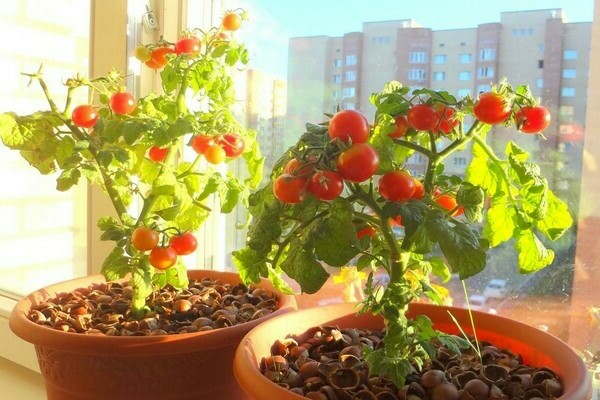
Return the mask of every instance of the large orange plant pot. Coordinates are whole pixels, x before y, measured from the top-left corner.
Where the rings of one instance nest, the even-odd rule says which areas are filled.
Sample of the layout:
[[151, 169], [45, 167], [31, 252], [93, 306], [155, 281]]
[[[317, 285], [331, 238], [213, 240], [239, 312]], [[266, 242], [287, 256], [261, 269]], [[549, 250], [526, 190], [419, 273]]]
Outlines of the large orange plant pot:
[[[313, 335], [315, 326], [337, 326], [341, 328], [356, 328], [383, 329], [383, 318], [369, 314], [356, 315], [356, 303], [346, 303], [302, 310], [278, 317], [264, 323], [253, 329], [241, 342], [234, 359], [234, 372], [239, 383], [253, 400], [300, 400], [305, 398], [278, 386], [262, 376], [259, 370], [260, 361], [262, 357], [269, 355], [271, 346], [276, 340], [295, 335], [300, 343]], [[559, 400], [591, 400], [592, 389], [588, 371], [584, 363], [570, 347], [556, 337], [520, 322], [494, 315], [473, 311], [479, 340], [487, 340], [500, 347], [522, 354], [525, 363], [534, 366], [546, 366], [556, 371], [563, 381], [564, 393]], [[410, 304], [409, 315], [427, 315], [434, 323], [436, 329], [449, 333], [458, 334], [458, 329], [448, 313], [449, 310], [465, 331], [470, 332], [470, 324], [467, 310], [463, 309], [425, 304]]]
[[[10, 316], [10, 326], [14, 333], [23, 339], [34, 344], [49, 400], [117, 400], [142, 399], [146, 400], [187, 399], [201, 400], [216, 399], [239, 400], [248, 398], [236, 383], [232, 369], [234, 353], [241, 339], [253, 328], [265, 320], [296, 309], [296, 303], [294, 297], [279, 293], [279, 309], [263, 319], [212, 331], [164, 336], [120, 337], [85, 335], [54, 330], [38, 325], [27, 318], [27, 314], [31, 307], [57, 294], [104, 281], [100, 275], [63, 282], [37, 291], [20, 300]], [[206, 277], [220, 280], [225, 283], [240, 283], [240, 278], [235, 272], [201, 271], [189, 271], [190, 278], [199, 279]], [[259, 286], [273, 290], [271, 283], [263, 281]]]

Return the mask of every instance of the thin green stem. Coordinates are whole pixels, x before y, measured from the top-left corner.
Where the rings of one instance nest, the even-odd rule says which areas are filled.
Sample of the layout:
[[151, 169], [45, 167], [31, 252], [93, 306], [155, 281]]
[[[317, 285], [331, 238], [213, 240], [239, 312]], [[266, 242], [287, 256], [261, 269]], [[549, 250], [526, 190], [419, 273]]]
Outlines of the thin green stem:
[[406, 140], [400, 139], [393, 139], [394, 143], [401, 146], [414, 150], [424, 155], [429, 158], [433, 157], [434, 153], [428, 149], [415, 143], [410, 142]]

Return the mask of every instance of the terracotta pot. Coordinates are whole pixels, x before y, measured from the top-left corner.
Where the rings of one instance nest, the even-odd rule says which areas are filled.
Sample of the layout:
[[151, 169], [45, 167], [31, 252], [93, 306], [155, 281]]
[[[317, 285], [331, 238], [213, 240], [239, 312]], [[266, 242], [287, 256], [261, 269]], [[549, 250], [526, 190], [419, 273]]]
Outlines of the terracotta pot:
[[[267, 319], [297, 309], [294, 297], [279, 293], [280, 304], [277, 311], [262, 319], [213, 331], [163, 336], [135, 337], [115, 337], [77, 334], [53, 330], [30, 321], [26, 316], [31, 307], [58, 293], [65, 292], [94, 283], [104, 282], [103, 276], [94, 276], [64, 282], [36, 291], [18, 302], [10, 317], [10, 327], [15, 334], [25, 340], [34, 344], [49, 400], [136, 399], [226, 399], [240, 400], [248, 398], [236, 383], [232, 369], [233, 356], [240, 341], [248, 331]], [[235, 272], [201, 271], [189, 271], [190, 278], [200, 279], [207, 276], [228, 283], [240, 283], [239, 276]], [[259, 285], [272, 290], [271, 284], [265, 281]]]
[[[356, 303], [346, 303], [302, 310], [278, 317], [264, 323], [253, 329], [241, 342], [234, 359], [234, 372], [241, 387], [255, 400], [300, 400], [305, 398], [278, 386], [261, 375], [259, 365], [261, 358], [268, 355], [273, 341], [295, 335], [300, 342], [312, 336], [312, 327], [321, 325], [338, 326], [342, 328], [358, 328], [383, 329], [383, 318], [369, 314], [356, 315]], [[473, 311], [479, 340], [487, 340], [499, 347], [508, 349], [523, 356], [525, 363], [535, 366], [547, 366], [556, 371], [563, 381], [565, 391], [559, 400], [587, 400], [591, 398], [591, 385], [588, 371], [582, 361], [570, 347], [556, 337], [525, 324], [499, 316]], [[465, 331], [470, 332], [470, 324], [467, 311], [463, 309], [422, 304], [411, 304], [408, 315], [427, 315], [434, 323], [435, 328], [448, 333], [458, 334], [458, 330], [448, 313], [449, 310]]]

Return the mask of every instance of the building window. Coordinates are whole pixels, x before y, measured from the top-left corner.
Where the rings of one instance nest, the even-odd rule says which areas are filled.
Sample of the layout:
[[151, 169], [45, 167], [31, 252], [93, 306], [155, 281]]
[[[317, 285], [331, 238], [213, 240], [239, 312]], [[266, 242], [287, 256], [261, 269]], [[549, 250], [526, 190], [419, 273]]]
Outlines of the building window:
[[376, 37], [371, 37], [373, 38], [371, 40], [372, 44], [389, 44], [390, 42], [390, 37], [388, 36], [378, 36]]
[[409, 62], [412, 63], [426, 63], [427, 61], [427, 53], [423, 52], [411, 52], [409, 55]]
[[486, 92], [491, 91], [491, 86], [492, 85], [488, 84], [477, 85], [477, 93], [482, 93]]
[[483, 49], [479, 51], [479, 60], [485, 61], [494, 60], [495, 58], [495, 49]]
[[336, 83], [341, 83], [342, 79], [341, 80], [341, 76], [340, 74], [336, 74], [334, 75], [333, 76], [333, 82]]
[[333, 91], [332, 92], [332, 96], [334, 100], [335, 100], [339, 99], [340, 95], [340, 91], [336, 90], [335, 90]]
[[564, 59], [567, 60], [574, 60], [578, 58], [578, 54], [577, 50], [565, 50], [564, 53]]
[[467, 81], [471, 80], [471, 71], [460, 71], [458, 74], [458, 79], [461, 81]]
[[538, 68], [540, 68], [540, 69], [544, 67], [544, 60], [538, 60]]
[[576, 77], [576, 70], [574, 69], [563, 69], [562, 74], [562, 78], [567, 79], [575, 79]]
[[434, 64], [445, 64], [446, 62], [446, 58], [447, 58], [445, 54], [437, 54], [439, 55], [435, 55], [433, 61]]
[[518, 29], [512, 29], [511, 34], [512, 32], [512, 36], [529, 36], [533, 35], [534, 31], [534, 29], [532, 28], [522, 28]]
[[472, 54], [470, 53], [461, 53], [459, 56], [459, 62], [463, 64], [471, 63], [472, 61]]
[[467, 165], [467, 159], [464, 157], [456, 157], [453, 159], [454, 165], [461, 166]]
[[559, 111], [559, 119], [561, 122], [565, 122], [569, 123], [573, 121], [574, 111], [574, 107], [572, 106], [560, 106]]
[[538, 47], [539, 52], [544, 53], [545, 49], [545, 45], [544, 44], [540, 44]]
[[344, 87], [342, 93], [343, 98], [348, 98], [355, 97], [356, 93], [356, 91], [355, 87]]
[[348, 66], [356, 65], [357, 61], [357, 56], [355, 55], [347, 55], [345, 59], [345, 64]]
[[543, 88], [543, 80], [542, 78], [538, 78], [536, 82], [538, 88]]
[[335, 59], [334, 62], [334, 67], [342, 67], [342, 60], [340, 59]]
[[458, 89], [457, 94], [458, 97], [461, 98], [466, 97], [471, 95], [471, 89], [468, 89], [464, 88], [462, 89]]
[[433, 75], [433, 80], [436, 81], [444, 81], [445, 79], [445, 72], [438, 71], [440, 72], [434, 72]]
[[356, 79], [356, 71], [352, 70], [350, 71], [346, 71], [345, 74], [345, 81], [350, 82], [355, 81]]
[[461, 42], [460, 45], [462, 47], [466, 46], [466, 42]]
[[441, 48], [445, 47], [445, 44], [444, 43], [440, 43], [439, 46]]
[[346, 110], [354, 110], [355, 108], [355, 104], [350, 102], [342, 104], [344, 105], [341, 107]]
[[424, 81], [426, 78], [426, 70], [420, 69], [410, 69], [408, 72], [408, 78], [409, 80], [418, 81]]
[[494, 68], [490, 67], [483, 67], [478, 69], [478, 77], [479, 79], [486, 78], [493, 78], [494, 74]]
[[421, 163], [422, 161], [422, 154], [418, 153], [414, 153], [409, 159], [409, 162], [416, 163]]
[[561, 96], [564, 97], [574, 97], [575, 95], [575, 88], [573, 87], [562, 87], [561, 90]]

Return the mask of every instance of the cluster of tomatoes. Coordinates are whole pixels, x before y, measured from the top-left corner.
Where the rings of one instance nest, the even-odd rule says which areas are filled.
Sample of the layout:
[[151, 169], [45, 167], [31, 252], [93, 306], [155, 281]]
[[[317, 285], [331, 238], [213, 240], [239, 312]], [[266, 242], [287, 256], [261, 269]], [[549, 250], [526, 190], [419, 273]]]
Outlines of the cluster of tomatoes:
[[[200, 53], [202, 46], [202, 42], [198, 37], [192, 36], [187, 36], [179, 39], [176, 43], [172, 44], [164, 42], [158, 45], [152, 45], [148, 46], [142, 45], [138, 46], [134, 51], [134, 56], [148, 67], [155, 70], [162, 69], [168, 62], [168, 56], [172, 54], [178, 56], [184, 54], [194, 56]], [[242, 16], [234, 12], [227, 12], [222, 20], [221, 28], [215, 36], [220, 40], [229, 40], [229, 32], [235, 31], [239, 29], [242, 23]]]
[[242, 154], [245, 148], [245, 142], [242, 137], [234, 133], [228, 133], [221, 135], [207, 135], [199, 134], [194, 136], [191, 140], [190, 144], [196, 153], [204, 156], [207, 161], [212, 164], [218, 164], [222, 162], [227, 158], [237, 158]]
[[[71, 120], [75, 126], [88, 129], [93, 128], [98, 120], [99, 116], [97, 109], [93, 106], [85, 103], [74, 108], [71, 115]], [[137, 108], [137, 102], [131, 93], [123, 91], [112, 94], [109, 100], [109, 107], [112, 112], [119, 115], [124, 115], [132, 113]]]
[[149, 261], [152, 266], [159, 270], [165, 270], [173, 266], [177, 261], [177, 257], [191, 254], [197, 249], [197, 241], [194, 235], [190, 232], [178, 233], [170, 237], [168, 245], [159, 245], [160, 234], [158, 231], [148, 227], [143, 226], [135, 229], [131, 237], [131, 244], [139, 251], [143, 252], [150, 251], [149, 256]]

